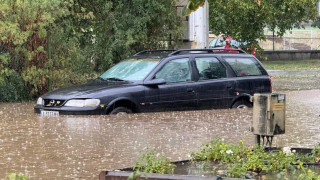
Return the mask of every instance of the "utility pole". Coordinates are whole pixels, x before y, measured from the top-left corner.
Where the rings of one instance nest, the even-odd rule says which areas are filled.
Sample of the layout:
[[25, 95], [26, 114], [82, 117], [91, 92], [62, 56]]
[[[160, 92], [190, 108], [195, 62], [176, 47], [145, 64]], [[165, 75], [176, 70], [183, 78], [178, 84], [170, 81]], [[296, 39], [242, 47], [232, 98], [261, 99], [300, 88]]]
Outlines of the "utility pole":
[[204, 48], [208, 48], [209, 44], [209, 5], [207, 1], [206, 1], [204, 6], [203, 7], [199, 7], [196, 11], [191, 13], [189, 17], [189, 40], [192, 41], [191, 48], [200, 48], [200, 49]]
[[[48, 41], [47, 50], [48, 56], [48, 60], [51, 60], [52, 56], [51, 51], [51, 39], [50, 41], [51, 37], [51, 31], [49, 28], [48, 35]], [[49, 74], [48, 83], [48, 90], [49, 92], [52, 91], [52, 83], [50, 75]]]

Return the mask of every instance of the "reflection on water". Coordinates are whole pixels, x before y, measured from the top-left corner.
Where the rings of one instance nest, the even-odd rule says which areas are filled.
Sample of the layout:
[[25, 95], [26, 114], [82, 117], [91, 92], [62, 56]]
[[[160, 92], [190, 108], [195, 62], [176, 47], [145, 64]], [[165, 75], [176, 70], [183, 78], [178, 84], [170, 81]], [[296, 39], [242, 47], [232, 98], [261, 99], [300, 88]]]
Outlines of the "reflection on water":
[[[162, 152], [173, 161], [188, 159], [190, 152], [197, 150], [201, 144], [208, 142], [215, 136], [219, 136], [229, 143], [236, 143], [241, 139], [245, 139], [247, 145], [254, 144], [254, 138], [249, 129], [252, 119], [252, 110], [240, 110], [236, 109], [226, 110], [190, 111], [137, 114], [118, 116], [72, 116], [42, 117], [33, 113], [33, 103], [2, 103], [0, 109], [0, 177], [4, 177], [8, 172], [21, 172], [34, 179], [68, 179], [72, 178], [87, 179], [98, 179], [99, 172], [103, 170], [110, 170], [132, 166], [139, 154], [147, 148], [156, 148], [158, 152]], [[320, 126], [320, 90], [312, 90], [308, 91], [297, 91], [287, 92], [287, 111], [286, 134], [274, 138], [274, 146], [309, 147], [313, 147], [320, 139], [319, 130]]]

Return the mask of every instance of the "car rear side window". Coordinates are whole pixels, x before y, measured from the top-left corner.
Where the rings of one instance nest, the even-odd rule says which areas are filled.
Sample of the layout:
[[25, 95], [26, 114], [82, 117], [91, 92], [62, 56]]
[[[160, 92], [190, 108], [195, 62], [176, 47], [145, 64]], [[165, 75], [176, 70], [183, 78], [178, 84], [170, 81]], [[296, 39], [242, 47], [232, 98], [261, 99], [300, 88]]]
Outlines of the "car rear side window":
[[214, 57], [203, 57], [201, 58], [195, 58], [196, 65], [199, 73], [199, 79], [202, 80], [216, 79], [221, 78], [225, 78], [226, 76], [226, 71], [225, 67], [221, 64], [219, 60]]
[[263, 75], [262, 68], [260, 64], [253, 58], [247, 58], [229, 57], [225, 57], [224, 60], [229, 64], [236, 74], [238, 76], [254, 76]]
[[191, 76], [189, 64], [189, 58], [184, 58], [182, 59], [178, 59], [172, 60], [168, 62], [156, 73], [155, 78], [161, 78], [165, 80], [166, 82], [171, 83], [180, 82], [184, 82], [191, 81]]

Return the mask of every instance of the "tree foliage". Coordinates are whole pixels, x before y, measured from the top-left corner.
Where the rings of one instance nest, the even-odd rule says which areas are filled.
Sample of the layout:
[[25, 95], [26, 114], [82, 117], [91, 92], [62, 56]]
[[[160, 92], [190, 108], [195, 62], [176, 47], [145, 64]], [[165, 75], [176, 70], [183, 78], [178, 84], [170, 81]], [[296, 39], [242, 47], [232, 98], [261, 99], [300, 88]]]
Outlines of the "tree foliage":
[[195, 11], [200, 7], [204, 6], [205, 2], [205, 0], [189, 0], [186, 6], [185, 5], [182, 11], [182, 15], [184, 16], [188, 16], [191, 13]]
[[[294, 27], [301, 27], [301, 22], [315, 19], [316, 15], [316, 5], [317, 0], [243, 0], [207, 0], [209, 4], [209, 13], [210, 29], [213, 34], [233, 37], [236, 39], [252, 43], [255, 47], [259, 47], [258, 40], [265, 39], [264, 28], [268, 27], [270, 30], [274, 31], [276, 35], [281, 36], [288, 30], [290, 30]], [[206, 0], [190, 0], [186, 8], [190, 9], [185, 15], [195, 10], [203, 4]]]
[[[45, 50], [46, 50], [48, 42], [48, 28], [54, 24], [55, 20], [63, 16], [67, 11], [67, 6], [70, 2], [64, 1], [48, 0], [44, 1], [40, 0], [27, 1], [19, 0], [1, 0], [0, 13], [0, 44], [2, 53], [0, 57], [1, 71], [0, 75], [2, 90], [6, 88], [10, 87], [10, 77], [18, 75], [22, 77], [24, 83], [21, 82], [17, 84], [25, 84], [26, 87], [24, 92], [29, 94], [28, 90], [32, 93], [43, 92], [43, 89], [48, 77], [48, 71], [47, 64], [48, 56]], [[15, 94], [19, 92], [18, 87], [13, 88]], [[20, 95], [17, 99], [21, 99], [24, 95]]]
[[139, 50], [173, 46], [177, 43], [182, 31], [181, 18], [178, 17], [173, 1], [169, 0], [96, 0], [92, 1], [78, 0], [0, 0], [0, 101], [12, 101], [12, 98], [3, 99], [1, 93], [6, 94], [13, 91], [8, 89], [9, 81], [13, 78], [21, 83], [13, 84], [14, 93], [19, 94], [14, 100], [24, 99], [17, 84], [24, 84], [24, 93], [36, 97], [48, 90], [50, 81], [54, 88], [87, 81], [108, 68], [113, 64]]
[[263, 1], [261, 0], [260, 7], [266, 10], [267, 24], [268, 28], [273, 31], [276, 31], [276, 35], [281, 36], [288, 30], [290, 30], [294, 27], [298, 28], [302, 27], [301, 22], [306, 21], [312, 20], [316, 20], [316, 16], [317, 12], [316, 4], [317, 0], [277, 0]]
[[153, 49], [163, 47], [173, 46], [172, 42], [177, 42], [181, 35], [182, 29], [181, 18], [178, 16], [172, 0], [164, 0], [160, 1], [154, 0], [119, 0], [107, 1], [99, 0], [94, 3], [82, 0], [78, 0], [75, 5], [79, 9], [84, 8], [86, 12], [92, 12], [94, 16], [94, 21], [89, 22], [89, 26], [93, 28], [93, 33], [95, 36], [96, 42], [94, 45], [95, 52], [94, 56], [97, 70], [104, 70], [112, 64], [128, 56], [137, 51], [145, 49]]

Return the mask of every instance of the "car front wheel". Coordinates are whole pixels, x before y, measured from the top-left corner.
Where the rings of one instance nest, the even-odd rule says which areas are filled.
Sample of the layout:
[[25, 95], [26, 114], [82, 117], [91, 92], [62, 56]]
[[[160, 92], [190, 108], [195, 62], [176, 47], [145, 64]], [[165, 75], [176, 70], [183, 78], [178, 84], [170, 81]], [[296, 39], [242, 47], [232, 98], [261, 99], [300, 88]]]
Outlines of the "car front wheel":
[[110, 114], [115, 115], [115, 114], [119, 115], [132, 113], [132, 110], [125, 107], [117, 107], [111, 111]]

